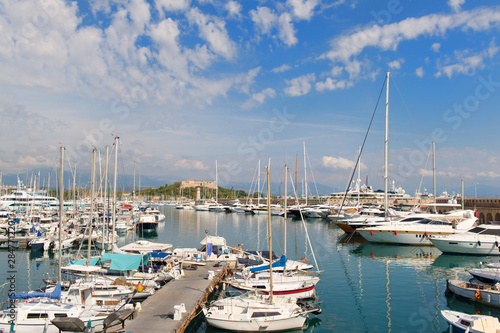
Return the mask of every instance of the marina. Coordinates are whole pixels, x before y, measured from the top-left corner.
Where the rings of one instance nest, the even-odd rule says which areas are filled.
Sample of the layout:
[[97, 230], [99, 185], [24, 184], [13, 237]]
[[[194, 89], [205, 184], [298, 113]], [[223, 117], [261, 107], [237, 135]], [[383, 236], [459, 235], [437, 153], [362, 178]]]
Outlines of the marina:
[[[366, 242], [360, 236], [349, 236], [327, 219], [305, 219], [305, 224], [312, 240], [322, 275], [321, 280], [317, 285], [317, 296], [321, 303], [322, 314], [311, 315], [304, 328], [305, 332], [319, 331], [402, 332], [406, 331], [443, 332], [449, 327], [439, 311], [447, 309], [496, 316], [500, 315], [499, 309], [478, 303], [473, 304], [456, 297], [445, 295], [447, 279], [467, 280], [471, 277], [466, 270], [480, 267], [483, 261], [495, 262], [495, 257], [483, 256], [465, 256], [444, 254], [433, 246], [413, 246], [382, 244]], [[226, 237], [228, 244], [242, 244], [244, 249], [265, 249], [267, 216], [177, 209], [172, 205], [159, 206], [159, 210], [165, 215], [165, 221], [159, 224], [157, 233], [143, 238], [152, 242], [171, 243], [174, 247], [199, 248], [201, 240], [209, 233]], [[135, 331], [141, 321], [146, 321], [152, 332], [157, 326], [167, 324], [175, 331], [193, 314], [183, 332], [213, 332], [214, 328], [208, 326], [200, 309], [195, 310], [200, 300], [206, 296], [214, 280], [208, 280], [208, 271], [213, 270], [221, 274], [223, 266], [212, 269], [215, 261], [194, 270], [185, 270], [181, 279], [170, 281], [142, 304], [142, 311], [137, 311], [135, 319], [125, 322], [125, 331]], [[33, 252], [28, 249], [19, 249], [15, 251], [16, 257], [16, 292], [35, 290], [43, 286], [42, 279], [56, 276], [58, 256], [49, 252]], [[306, 246], [304, 225], [300, 219], [290, 218], [286, 222], [288, 233], [287, 251], [289, 259], [311, 258]], [[283, 218], [278, 215], [271, 218], [276, 253], [284, 253]], [[119, 247], [134, 242], [139, 237], [131, 230], [118, 238]], [[179, 321], [173, 319], [175, 306], [183, 303], [186, 308]], [[192, 291], [191, 295], [186, 293], [172, 294], [180, 284]], [[0, 260], [8, 261], [8, 251], [0, 251]], [[1, 290], [3, 299], [7, 299], [8, 290], [5, 284]], [[65, 250], [62, 258], [66, 263], [70, 258], [70, 252]], [[2, 272], [2, 279], [8, 278], [7, 272]]]

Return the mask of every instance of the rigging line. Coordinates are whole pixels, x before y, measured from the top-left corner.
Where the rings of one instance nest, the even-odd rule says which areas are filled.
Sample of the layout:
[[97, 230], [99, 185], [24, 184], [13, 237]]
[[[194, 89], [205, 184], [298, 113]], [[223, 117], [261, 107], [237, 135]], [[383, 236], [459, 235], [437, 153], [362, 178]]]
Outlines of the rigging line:
[[[429, 151], [426, 162], [424, 169], [425, 170], [427, 169], [427, 165], [432, 151], [432, 145], [429, 150]], [[421, 187], [423, 180], [424, 176], [424, 172], [422, 172], [422, 176], [419, 184], [418, 191], [420, 194]]]
[[317, 195], [319, 199], [319, 192], [317, 186], [316, 180], [315, 179], [314, 174], [312, 170], [312, 166], [310, 160], [309, 155], [306, 153], [307, 160], [309, 164], [309, 169], [312, 176], [316, 191], [316, 195]]
[[378, 99], [371, 118], [369, 124], [368, 128], [366, 133], [357, 158], [351, 174], [351, 176], [347, 184], [346, 188], [341, 205], [337, 216], [339, 219], [340, 215], [340, 211], [341, 212], [346, 199], [348, 190], [351, 183], [353, 179], [356, 169], [358, 166], [360, 159], [361, 154], [365, 145], [369, 132], [373, 122], [376, 111], [386, 83], [387, 79], [387, 76], [384, 80]]
[[[313, 259], [317, 268], [318, 273], [320, 272], [320, 268], [317, 261], [314, 250], [313, 250], [308, 231], [307, 227], [305, 223], [304, 217], [302, 213], [302, 209], [299, 208], [299, 211], [302, 223], [305, 233], [306, 240], [306, 244], [308, 243], [310, 248]], [[291, 182], [295, 197], [296, 197], [296, 203], [298, 206], [298, 201], [296, 189], [292, 179], [291, 174], [290, 175]], [[306, 245], [306, 249], [307, 251], [307, 247]]]
[[393, 76], [391, 76], [391, 80], [394, 84], [395, 85], [398, 92], [402, 100], [406, 110], [408, 113], [411, 120], [414, 125], [416, 124], [415, 120], [414, 120], [410, 111], [396, 83]]

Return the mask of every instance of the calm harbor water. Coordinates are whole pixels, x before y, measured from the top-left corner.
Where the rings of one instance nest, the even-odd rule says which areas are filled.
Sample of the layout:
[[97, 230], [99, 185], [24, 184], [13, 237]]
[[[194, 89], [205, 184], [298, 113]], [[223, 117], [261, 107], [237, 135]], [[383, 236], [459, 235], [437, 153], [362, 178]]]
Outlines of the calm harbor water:
[[[305, 222], [320, 269], [324, 272], [317, 286], [318, 295], [321, 300], [323, 313], [310, 321], [307, 332], [447, 332], [447, 325], [440, 315], [440, 310], [449, 309], [471, 313], [479, 313], [500, 316], [500, 309], [476, 305], [444, 295], [447, 278], [470, 279], [467, 269], [479, 267], [481, 261], [498, 261], [493, 257], [445, 255], [433, 247], [397, 246], [367, 243], [356, 237], [348, 239], [338, 227], [331, 225], [323, 220], [312, 219]], [[265, 215], [253, 215], [200, 212], [189, 210], [178, 210], [171, 206], [159, 207], [166, 216], [166, 221], [160, 224], [157, 235], [150, 236], [148, 240], [170, 243], [177, 247], [198, 247], [206, 232], [212, 235], [217, 234], [226, 238], [229, 245], [243, 244], [244, 249], [267, 249], [267, 220]], [[57, 277], [57, 256], [20, 250], [15, 253], [16, 267], [15, 279], [17, 293], [43, 287], [43, 277]], [[299, 259], [306, 256], [311, 263], [312, 255], [306, 244], [306, 233], [302, 220], [290, 219], [286, 222], [287, 232], [287, 254], [290, 259]], [[279, 254], [284, 253], [284, 218], [272, 217], [273, 250]], [[8, 252], [4, 250], [0, 252], [0, 282], [5, 281], [11, 274], [7, 272]], [[188, 331], [193, 332], [215, 332], [220, 330], [207, 327], [202, 315]], [[119, 239], [119, 246], [135, 240], [137, 236], [130, 232]], [[1, 286], [0, 293], [2, 300], [6, 300], [9, 287], [6, 283]], [[67, 261], [70, 257], [69, 253], [62, 258]]]

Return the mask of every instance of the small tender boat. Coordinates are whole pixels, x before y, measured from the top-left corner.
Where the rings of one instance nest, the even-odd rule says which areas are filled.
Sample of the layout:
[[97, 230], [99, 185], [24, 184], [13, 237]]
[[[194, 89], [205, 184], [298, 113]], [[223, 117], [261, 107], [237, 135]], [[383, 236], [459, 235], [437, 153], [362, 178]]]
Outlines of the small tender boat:
[[493, 306], [500, 307], [500, 289], [496, 286], [485, 285], [472, 283], [464, 281], [456, 280], [447, 280], [447, 286], [446, 293], [455, 295], [466, 299], [472, 301]]
[[481, 315], [471, 315], [460, 312], [448, 310], [442, 310], [441, 314], [444, 318], [450, 325], [450, 332], [457, 332], [480, 333], [496, 333], [500, 331], [500, 323], [496, 317]]

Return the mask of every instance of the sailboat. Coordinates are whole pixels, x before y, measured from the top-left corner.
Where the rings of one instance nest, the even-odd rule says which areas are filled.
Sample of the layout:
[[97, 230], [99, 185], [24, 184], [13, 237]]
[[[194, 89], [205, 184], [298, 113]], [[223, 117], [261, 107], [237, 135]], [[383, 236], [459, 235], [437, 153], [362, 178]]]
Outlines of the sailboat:
[[[287, 296], [273, 296], [272, 263], [270, 261], [270, 291], [268, 295], [254, 293], [235, 297], [231, 297], [220, 299], [212, 303], [208, 309], [204, 307], [203, 311], [209, 325], [222, 329], [237, 331], [278, 331], [302, 328], [310, 312], [317, 311], [317, 309], [307, 309], [298, 305], [295, 299]], [[269, 167], [267, 167], [267, 177], [268, 191], [267, 196], [269, 239], [269, 250], [271, 254], [272, 252], [271, 218], [269, 175]]]

